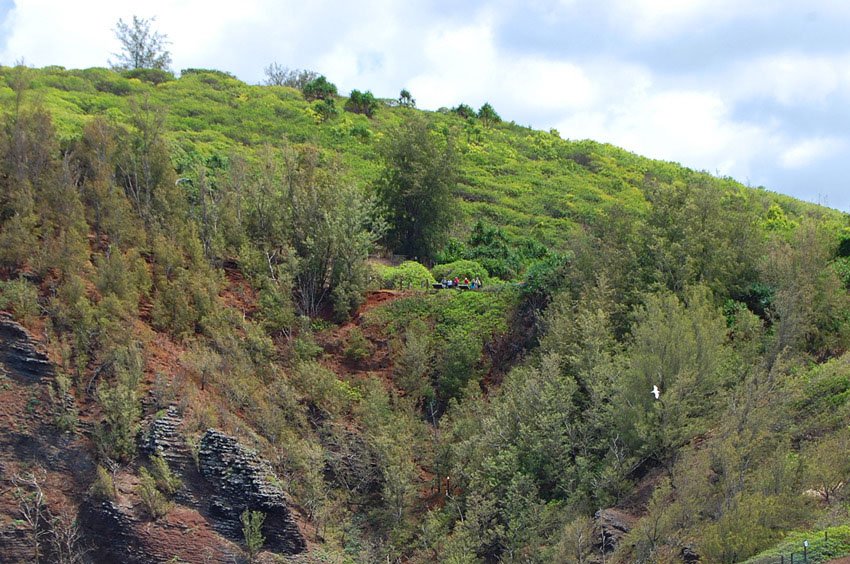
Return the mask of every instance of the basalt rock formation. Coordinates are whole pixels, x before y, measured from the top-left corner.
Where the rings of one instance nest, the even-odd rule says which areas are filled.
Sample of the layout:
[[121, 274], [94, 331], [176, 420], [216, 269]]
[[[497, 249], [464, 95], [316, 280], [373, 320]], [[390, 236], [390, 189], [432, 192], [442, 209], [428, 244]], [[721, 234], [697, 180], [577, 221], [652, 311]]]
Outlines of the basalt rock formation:
[[201, 439], [198, 460], [201, 473], [210, 483], [214, 492], [210, 500], [210, 511], [216, 520], [214, 526], [219, 532], [229, 538], [240, 539], [242, 535], [241, 514], [247, 509], [261, 511], [266, 515], [262, 531], [266, 541], [264, 549], [285, 554], [295, 554], [305, 551], [306, 544], [287, 506], [286, 496], [270, 466], [255, 453], [242, 445], [234, 438], [210, 428]]
[[54, 369], [47, 356], [38, 346], [25, 329], [11, 318], [8, 314], [0, 312], [0, 367], [5, 375], [22, 384], [29, 384], [38, 382], [43, 377], [52, 375]]

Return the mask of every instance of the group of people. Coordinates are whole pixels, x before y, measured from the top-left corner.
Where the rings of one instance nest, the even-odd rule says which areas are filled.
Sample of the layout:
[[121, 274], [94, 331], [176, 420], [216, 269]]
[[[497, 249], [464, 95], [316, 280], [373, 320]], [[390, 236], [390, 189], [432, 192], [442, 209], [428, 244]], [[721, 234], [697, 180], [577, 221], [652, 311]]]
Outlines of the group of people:
[[461, 281], [457, 276], [453, 279], [449, 278], [450, 279], [443, 278], [440, 283], [442, 287], [447, 289], [456, 288], [481, 289], [482, 284], [478, 276], [471, 280], [467, 277]]

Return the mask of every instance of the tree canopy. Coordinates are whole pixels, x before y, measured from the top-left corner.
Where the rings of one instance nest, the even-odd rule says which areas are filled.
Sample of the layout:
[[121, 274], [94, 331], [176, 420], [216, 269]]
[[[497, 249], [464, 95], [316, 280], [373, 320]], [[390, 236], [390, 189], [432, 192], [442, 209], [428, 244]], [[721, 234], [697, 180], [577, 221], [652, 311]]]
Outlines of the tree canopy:
[[457, 173], [456, 158], [451, 138], [443, 137], [432, 129], [424, 119], [416, 117], [406, 122], [390, 136], [380, 151], [386, 167], [377, 184], [378, 198], [385, 211], [388, 224], [386, 243], [398, 253], [424, 260], [431, 260], [448, 236], [453, 207], [452, 201]]
[[121, 44], [122, 50], [115, 54], [117, 61], [112, 64], [113, 68], [120, 70], [147, 69], [168, 70], [172, 61], [170, 52], [166, 48], [170, 43], [166, 35], [151, 28], [155, 18], [143, 18], [133, 15], [132, 22], [126, 23], [123, 19], [119, 19], [114, 30], [116, 37]]

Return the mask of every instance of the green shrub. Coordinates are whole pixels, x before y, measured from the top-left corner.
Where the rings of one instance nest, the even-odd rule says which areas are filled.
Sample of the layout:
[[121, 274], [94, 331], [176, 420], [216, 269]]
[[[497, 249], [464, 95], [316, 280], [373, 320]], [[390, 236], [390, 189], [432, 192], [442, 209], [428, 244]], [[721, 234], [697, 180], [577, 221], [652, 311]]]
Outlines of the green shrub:
[[122, 75], [127, 78], [134, 78], [151, 84], [156, 85], [166, 82], [175, 80], [173, 73], [161, 69], [140, 68], [136, 69], [133, 69], [123, 72]]
[[26, 322], [35, 318], [39, 315], [38, 292], [37, 287], [22, 277], [17, 278], [19, 279], [7, 281], [0, 281], [0, 309], [7, 310], [11, 310], [17, 320]]
[[336, 106], [335, 102], [333, 98], [325, 98], [315, 102], [311, 108], [316, 116], [317, 121], [322, 122], [328, 121], [333, 118], [339, 115], [339, 111]]
[[173, 495], [182, 485], [180, 478], [172, 472], [165, 459], [156, 455], [151, 457], [151, 469], [157, 488], [165, 494], [169, 496]]
[[477, 277], [484, 283], [489, 282], [489, 274], [485, 268], [478, 262], [469, 260], [460, 260], [446, 264], [439, 264], [433, 267], [432, 272], [433, 277], [437, 280], [458, 278], [462, 280], [466, 278], [472, 279]]
[[265, 542], [265, 538], [262, 534], [262, 528], [265, 518], [265, 514], [260, 511], [251, 511], [247, 509], [242, 513], [240, 518], [243, 526], [243, 534], [250, 560], [254, 559]]
[[354, 327], [349, 333], [347, 344], [344, 354], [346, 358], [354, 362], [359, 362], [368, 357], [371, 353], [369, 341], [368, 341], [359, 327]]
[[96, 441], [100, 450], [112, 459], [129, 460], [135, 452], [136, 446], [135, 442], [141, 410], [138, 395], [138, 388], [142, 374], [143, 359], [137, 346], [114, 350], [112, 363], [115, 376], [114, 381], [110, 382], [103, 380], [98, 387], [97, 398], [103, 412], [103, 420], [96, 430]]
[[434, 282], [434, 278], [425, 266], [415, 261], [406, 261], [396, 267], [389, 267], [380, 265], [376, 265], [376, 269], [382, 287], [392, 289], [404, 289], [427, 288]]
[[322, 75], [306, 84], [303, 90], [304, 97], [309, 101], [320, 99], [326, 99], [336, 95], [337, 94], [337, 90], [336, 86], [328, 81], [325, 76]]
[[54, 422], [61, 431], [73, 431], [76, 427], [78, 420], [78, 415], [73, 396], [71, 394], [71, 380], [65, 373], [57, 373], [54, 379], [53, 385], [49, 389], [49, 395], [54, 412]]
[[378, 102], [371, 91], [361, 92], [355, 89], [351, 91], [350, 96], [344, 107], [345, 111], [366, 115], [371, 118], [378, 107]]
[[155, 520], [165, 516], [173, 505], [157, 487], [155, 478], [143, 466], [140, 470], [140, 480], [137, 492], [142, 502], [144, 508], [151, 518]]
[[104, 467], [99, 465], [96, 470], [96, 477], [89, 489], [89, 493], [94, 499], [101, 500], [114, 500], [116, 492], [114, 482], [110, 474]]

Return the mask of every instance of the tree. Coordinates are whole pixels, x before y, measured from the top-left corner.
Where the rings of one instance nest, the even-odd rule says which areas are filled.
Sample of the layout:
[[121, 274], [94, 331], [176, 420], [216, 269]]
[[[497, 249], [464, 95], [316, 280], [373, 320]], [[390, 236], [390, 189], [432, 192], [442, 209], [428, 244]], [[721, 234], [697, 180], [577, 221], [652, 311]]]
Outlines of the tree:
[[356, 89], [351, 91], [350, 96], [344, 107], [345, 110], [354, 113], [362, 114], [368, 117], [372, 117], [378, 106], [378, 102], [370, 91], [362, 92]]
[[416, 104], [415, 100], [407, 89], [402, 89], [399, 96], [398, 101], [400, 106], [406, 107], [415, 108]]
[[462, 103], [456, 107], [451, 110], [453, 112], [465, 119], [475, 117], [476, 114], [473, 108], [466, 104]]
[[170, 52], [165, 48], [169, 43], [167, 36], [151, 29], [151, 25], [156, 18], [140, 18], [134, 15], [131, 23], [124, 22], [123, 19], [119, 19], [114, 30], [116, 36], [122, 46], [122, 52], [116, 53], [117, 63], [111, 65], [115, 70], [147, 69], [168, 70], [172, 61]]
[[483, 104], [477, 113], [478, 117], [484, 124], [486, 126], [501, 122], [501, 117], [497, 113], [493, 107], [488, 103]]
[[337, 90], [336, 86], [328, 81], [324, 75], [321, 75], [304, 85], [303, 91], [304, 97], [309, 101], [320, 99], [324, 100], [337, 94]]
[[264, 73], [266, 77], [265, 84], [269, 86], [285, 86], [297, 89], [303, 91], [307, 85], [319, 77], [318, 73], [314, 71], [306, 69], [290, 69], [275, 62], [264, 68]]
[[456, 159], [451, 139], [439, 137], [422, 118], [413, 118], [401, 126], [388, 140], [381, 150], [386, 169], [378, 180], [378, 197], [385, 210], [388, 227], [386, 242], [396, 252], [421, 259], [432, 259], [446, 238], [453, 210], [452, 198], [455, 186], [456, 170]]
[[246, 509], [241, 515], [240, 519], [243, 525], [243, 534], [250, 560], [253, 561], [265, 542], [265, 538], [262, 533], [262, 528], [266, 517], [264, 513], [260, 511], [253, 511]]

